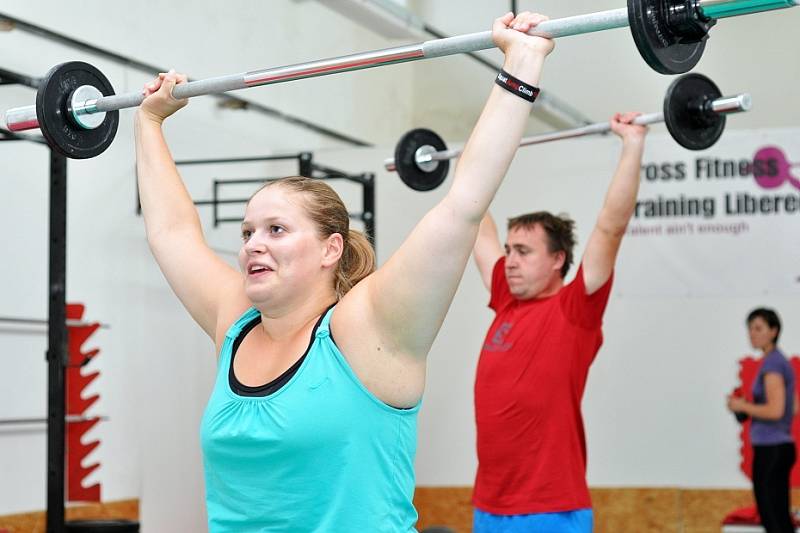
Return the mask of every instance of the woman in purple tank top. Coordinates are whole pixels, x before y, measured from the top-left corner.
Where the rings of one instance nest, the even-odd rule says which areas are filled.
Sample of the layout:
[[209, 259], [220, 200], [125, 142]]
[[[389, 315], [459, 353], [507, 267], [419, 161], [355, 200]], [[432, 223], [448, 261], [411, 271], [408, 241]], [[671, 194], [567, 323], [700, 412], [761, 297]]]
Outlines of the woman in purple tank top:
[[753, 466], [752, 473], [753, 489], [762, 524], [768, 533], [790, 533], [794, 531], [790, 510], [790, 474], [796, 458], [795, 446], [791, 433], [792, 420], [797, 409], [797, 401], [795, 391], [795, 373], [790, 363], [777, 347], [781, 324], [777, 313], [771, 309], [757, 308], [748, 315], [747, 322], [752, 347], [762, 352], [758, 373], [752, 387], [753, 403], [736, 396], [728, 397], [728, 408], [735, 413], [751, 417], [750, 437], [753, 448]]

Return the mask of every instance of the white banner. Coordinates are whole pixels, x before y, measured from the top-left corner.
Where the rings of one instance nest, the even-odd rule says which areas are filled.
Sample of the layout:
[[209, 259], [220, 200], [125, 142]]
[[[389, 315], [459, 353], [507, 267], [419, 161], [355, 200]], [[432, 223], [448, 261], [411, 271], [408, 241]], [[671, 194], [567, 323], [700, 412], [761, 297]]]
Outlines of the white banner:
[[618, 263], [616, 290], [622, 296], [745, 296], [794, 293], [800, 294], [800, 129], [748, 132], [727, 131], [715, 146], [703, 152], [689, 152], [672, 143], [655, 143], [648, 148], [642, 170], [642, 181], [635, 214], [630, 223], [623, 246], [625, 260]]

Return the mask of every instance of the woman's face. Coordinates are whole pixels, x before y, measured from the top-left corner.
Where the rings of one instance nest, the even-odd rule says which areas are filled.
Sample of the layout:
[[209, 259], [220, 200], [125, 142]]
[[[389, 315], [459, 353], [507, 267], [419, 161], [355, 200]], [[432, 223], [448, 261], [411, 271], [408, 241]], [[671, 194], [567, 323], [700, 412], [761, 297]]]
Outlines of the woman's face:
[[748, 330], [751, 344], [753, 348], [763, 350], [770, 347], [774, 344], [774, 340], [777, 334], [777, 328], [770, 328], [766, 321], [760, 317], [756, 317], [748, 323]]
[[239, 264], [245, 278], [245, 293], [254, 304], [276, 305], [294, 298], [304, 299], [310, 288], [317, 287], [321, 277], [330, 278], [332, 270], [327, 251], [327, 240], [320, 239], [316, 226], [306, 213], [302, 205], [303, 196], [274, 185], [260, 191], [249, 202], [242, 225], [243, 244], [239, 253]]

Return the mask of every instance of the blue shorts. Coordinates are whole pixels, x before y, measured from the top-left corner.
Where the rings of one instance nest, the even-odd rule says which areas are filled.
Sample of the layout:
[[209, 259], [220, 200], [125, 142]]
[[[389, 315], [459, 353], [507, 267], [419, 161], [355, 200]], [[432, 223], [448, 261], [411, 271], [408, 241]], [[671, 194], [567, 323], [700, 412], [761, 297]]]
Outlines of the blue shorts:
[[591, 509], [583, 509], [565, 512], [528, 514], [522, 515], [500, 515], [490, 514], [474, 509], [473, 533], [593, 533], [593, 513]]

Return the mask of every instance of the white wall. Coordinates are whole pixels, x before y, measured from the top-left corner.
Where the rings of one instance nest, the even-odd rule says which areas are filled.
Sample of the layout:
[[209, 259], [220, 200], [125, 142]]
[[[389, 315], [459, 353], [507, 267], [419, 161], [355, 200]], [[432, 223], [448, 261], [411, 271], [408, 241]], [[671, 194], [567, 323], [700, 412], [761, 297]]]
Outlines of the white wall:
[[[112, 418], [90, 433], [104, 444], [89, 457], [103, 466], [91, 479], [102, 482], [106, 501], [140, 496], [144, 531], [203, 531], [205, 522], [198, 424], [214, 374], [212, 347], [169, 292], [144, 243], [142, 221], [133, 214], [135, 196], [131, 113], [123, 110], [117, 140], [99, 159], [69, 163], [68, 300], [87, 303], [87, 318], [110, 323], [87, 343], [103, 350], [91, 367], [103, 373], [91, 389], [103, 396], [92, 412]], [[722, 404], [735, 379], [735, 360], [748, 351], [742, 325], [744, 313], [758, 303], [778, 307], [787, 325], [783, 340], [787, 348], [800, 346], [797, 294], [771, 294], [733, 298], [638, 298], [621, 296], [618, 284], [606, 315], [606, 342], [592, 370], [584, 404], [589, 440], [589, 480], [596, 485], [745, 486], [737, 468], [736, 427]], [[352, 172], [378, 172], [378, 253], [382, 262], [444, 190], [421, 194], [408, 190], [380, 165], [401, 133], [413, 126], [460, 121], [471, 124], [478, 110], [451, 106], [452, 94], [438, 90], [429, 75], [438, 68], [456, 72], [464, 57], [415, 65], [405, 65], [247, 91], [240, 95], [382, 145], [378, 148], [357, 150], [263, 115], [219, 110], [215, 100], [198, 98], [167, 126], [176, 158], [231, 156], [313, 150], [317, 161]], [[149, 2], [126, 5], [124, 17], [109, 11], [106, 3], [86, 1], [78, 11], [62, 3], [7, 0], [3, 11], [145, 61], [178, 68], [203, 77], [393, 45], [311, 2], [241, 2], [234, 5]], [[479, 278], [471, 265], [431, 355], [427, 390], [420, 418], [418, 478], [421, 485], [469, 485], [475, 468], [471, 390], [477, 352], [491, 318]], [[3, 188], [0, 210], [4, 256], [0, 266], [0, 315], [46, 317], [47, 265], [47, 153], [42, 147], [21, 143], [0, 143]], [[617, 154], [613, 138], [558, 143], [521, 151], [495, 204], [497, 218], [539, 208], [571, 212], [577, 219], [581, 244], [585, 243]], [[0, 381], [0, 417], [43, 416], [45, 408], [45, 336], [1, 329], [0, 342], [6, 355]], [[0, 485], [0, 515], [45, 507], [43, 431], [0, 431], [0, 467], [14, 482]], [[39, 76], [55, 63], [70, 59], [86, 59], [105, 71], [120, 93], [137, 89], [149, 76], [19, 32], [0, 33], [1, 67]], [[284, 165], [254, 165], [181, 169], [195, 198], [210, 196], [210, 178], [291, 174]], [[208, 211], [201, 211], [210, 243], [221, 250], [237, 249], [236, 226], [211, 227]], [[756, 108], [770, 120], [798, 123], [795, 108], [784, 109], [769, 90]], [[651, 89], [615, 91], [596, 97], [613, 109], [617, 93], [640, 94], [644, 109], [661, 100], [663, 77]], [[32, 90], [1, 87], [1, 108], [33, 103]], [[571, 75], [584, 81], [571, 88], [576, 95], [599, 83], [593, 62]], [[654, 134], [647, 151], [650, 159], [672, 150], [670, 142]], [[722, 86], [740, 91], [733, 65], [721, 66]], [[478, 102], [491, 83], [483, 74], [466, 100]], [[354, 211], [360, 208], [355, 189], [337, 185]], [[461, 18], [454, 29], [476, 30], [469, 19]], [[597, 169], [597, 182], [580, 178]], [[624, 79], [651, 76], [627, 71]], [[463, 130], [452, 129], [453, 138], [465, 138]], [[733, 129], [750, 124], [731, 119]], [[625, 245], [619, 261], [627, 266]]]

